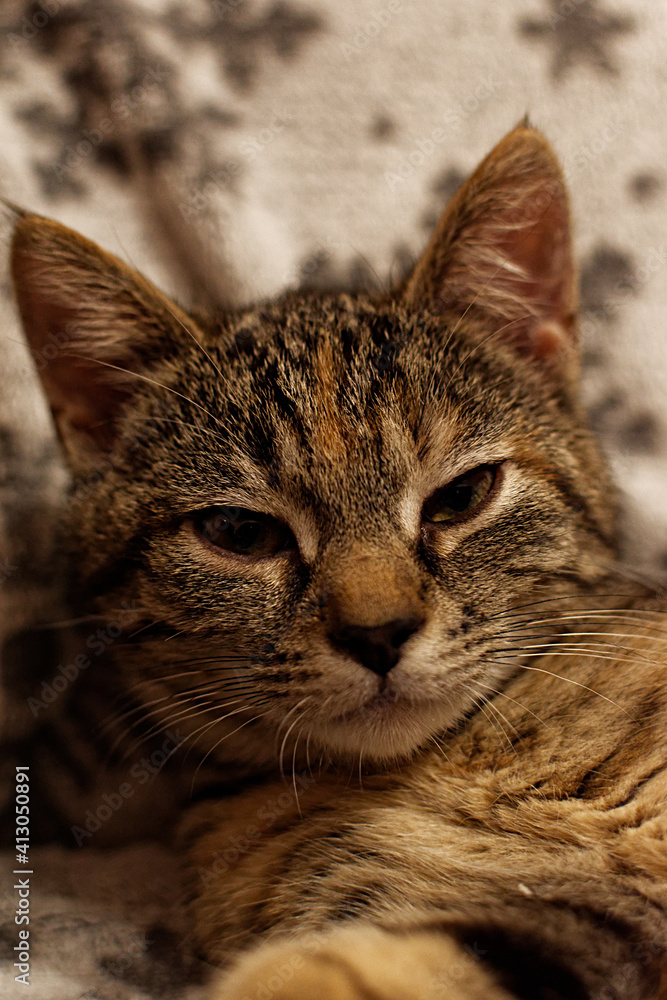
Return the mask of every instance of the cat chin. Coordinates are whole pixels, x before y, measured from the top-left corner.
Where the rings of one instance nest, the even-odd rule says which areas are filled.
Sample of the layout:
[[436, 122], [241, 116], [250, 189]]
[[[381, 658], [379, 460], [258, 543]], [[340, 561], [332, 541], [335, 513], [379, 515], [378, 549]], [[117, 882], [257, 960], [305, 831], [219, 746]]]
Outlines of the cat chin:
[[432, 741], [441, 733], [454, 727], [465, 714], [466, 707], [462, 705], [459, 713], [453, 713], [451, 704], [446, 706], [429, 704], [418, 705], [384, 701], [380, 698], [356, 711], [328, 722], [313, 735], [319, 745], [333, 757], [343, 760], [361, 760], [366, 764], [388, 766], [409, 758]]

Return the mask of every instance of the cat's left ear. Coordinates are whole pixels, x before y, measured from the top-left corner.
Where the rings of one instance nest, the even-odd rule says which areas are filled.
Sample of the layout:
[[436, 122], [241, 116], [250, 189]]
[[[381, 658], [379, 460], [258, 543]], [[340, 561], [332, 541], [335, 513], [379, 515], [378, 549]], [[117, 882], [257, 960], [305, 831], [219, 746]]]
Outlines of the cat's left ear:
[[573, 260], [568, 199], [563, 172], [549, 144], [539, 132], [523, 123], [504, 138], [491, 152], [455, 196], [443, 216], [428, 247], [402, 292], [404, 301], [411, 306], [455, 318], [463, 315], [483, 321], [483, 328], [534, 361], [550, 374], [570, 379], [576, 371], [576, 313], [578, 302], [577, 277]]
[[152, 366], [173, 354], [193, 325], [191, 319], [147, 280], [112, 255], [57, 222], [18, 211], [12, 243], [11, 266], [16, 297], [26, 337], [44, 385], [57, 428], [72, 467], [77, 470], [99, 463], [100, 455], [113, 450], [120, 416]]

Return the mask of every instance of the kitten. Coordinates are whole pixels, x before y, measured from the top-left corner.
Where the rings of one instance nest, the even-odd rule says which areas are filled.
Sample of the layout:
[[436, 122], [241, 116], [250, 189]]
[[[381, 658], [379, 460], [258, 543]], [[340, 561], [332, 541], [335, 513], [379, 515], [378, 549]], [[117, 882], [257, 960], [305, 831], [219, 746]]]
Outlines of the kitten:
[[501, 142], [456, 195], [412, 275], [397, 292], [382, 297], [296, 295], [217, 317], [189, 315], [116, 259], [56, 223], [26, 214], [16, 221], [11, 264], [21, 318], [35, 356], [55, 342], [58, 355], [40, 372], [75, 480], [67, 531], [76, 559], [78, 597], [107, 615], [131, 601], [139, 620], [117, 659], [125, 684], [140, 693], [142, 726], [179, 726], [188, 745], [237, 786], [192, 809], [181, 830], [192, 873], [192, 931], [206, 957], [222, 966], [247, 951], [211, 988], [216, 999], [349, 1000], [416, 998], [646, 998], [665, 995], [667, 864], [665, 860], [665, 648], [660, 627], [663, 606], [615, 574], [616, 508], [613, 488], [579, 402], [576, 321], [577, 296], [567, 197], [560, 167], [544, 138], [524, 123]]

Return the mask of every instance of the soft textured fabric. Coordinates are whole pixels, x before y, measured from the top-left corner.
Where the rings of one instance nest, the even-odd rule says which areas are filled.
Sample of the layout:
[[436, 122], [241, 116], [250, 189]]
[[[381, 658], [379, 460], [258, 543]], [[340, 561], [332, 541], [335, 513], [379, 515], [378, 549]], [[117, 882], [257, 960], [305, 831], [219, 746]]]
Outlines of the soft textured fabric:
[[[238, 303], [294, 286], [360, 288], [396, 283], [420, 251], [445, 201], [493, 144], [525, 114], [546, 133], [561, 157], [570, 185], [581, 276], [585, 395], [624, 494], [625, 551], [630, 566], [654, 579], [667, 571], [667, 356], [661, 309], [667, 298], [665, 68], [666, 7], [651, 0], [466, 0], [187, 0], [5, 0], [0, 9], [0, 188], [5, 197], [29, 209], [57, 218], [122, 257], [188, 305]], [[42, 849], [34, 853], [31, 996], [38, 1000], [135, 1000], [198, 996], [204, 971], [180, 955], [177, 863], [156, 846], [112, 853]], [[0, 341], [0, 637], [9, 650], [13, 634], [35, 622], [62, 618], [61, 567], [54, 551], [54, 528], [66, 481], [32, 362], [27, 356], [10, 299], [4, 264], [2, 283], [3, 332]], [[8, 891], [2, 899], [0, 984], [3, 997], [23, 996], [26, 988], [14, 983], [15, 897]], [[21, 735], [12, 702], [20, 689], [14, 680], [3, 687], [1, 719], [5, 735]]]

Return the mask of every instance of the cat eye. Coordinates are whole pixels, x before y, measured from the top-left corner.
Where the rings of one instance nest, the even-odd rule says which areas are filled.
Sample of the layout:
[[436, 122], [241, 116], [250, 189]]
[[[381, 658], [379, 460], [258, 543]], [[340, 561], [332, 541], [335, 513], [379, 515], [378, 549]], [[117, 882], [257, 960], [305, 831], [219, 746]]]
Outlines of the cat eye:
[[441, 524], [457, 522], [463, 520], [481, 504], [491, 491], [496, 480], [497, 466], [484, 465], [462, 475], [434, 493], [424, 506], [422, 516], [424, 521], [434, 524]]
[[272, 556], [283, 551], [297, 549], [296, 540], [288, 527], [278, 520], [265, 514], [231, 506], [212, 506], [196, 513], [192, 520], [197, 531], [211, 544], [222, 550], [236, 554], [256, 558]]

